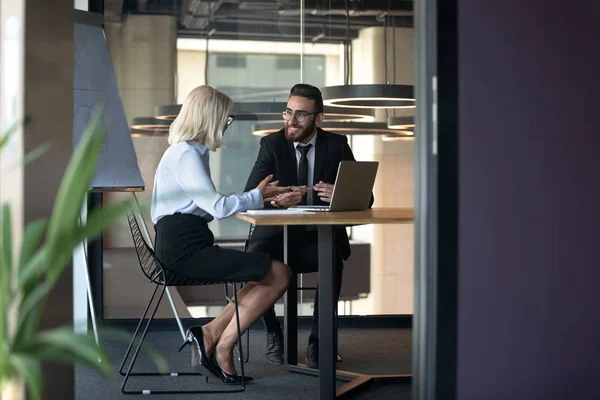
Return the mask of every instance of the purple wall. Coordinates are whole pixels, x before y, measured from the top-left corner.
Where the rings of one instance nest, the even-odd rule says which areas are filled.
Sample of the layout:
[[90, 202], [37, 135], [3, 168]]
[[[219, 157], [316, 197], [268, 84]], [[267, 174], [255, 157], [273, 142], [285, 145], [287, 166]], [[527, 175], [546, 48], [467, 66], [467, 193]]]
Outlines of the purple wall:
[[459, 40], [459, 237], [458, 372], [457, 385], [458, 399], [600, 399], [600, 1], [561, 2], [509, 0], [500, 2], [465, 0], [458, 2]]

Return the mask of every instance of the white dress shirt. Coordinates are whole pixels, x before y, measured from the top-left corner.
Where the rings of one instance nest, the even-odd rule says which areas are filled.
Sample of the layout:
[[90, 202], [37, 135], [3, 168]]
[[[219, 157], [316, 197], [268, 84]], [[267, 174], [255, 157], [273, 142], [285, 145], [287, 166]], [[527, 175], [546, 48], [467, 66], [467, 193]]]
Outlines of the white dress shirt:
[[[297, 175], [298, 176], [301, 153], [299, 146], [303, 147], [309, 144], [313, 144], [312, 145], [307, 154], [308, 168], [308, 178], [307, 187], [311, 187], [314, 186], [314, 173], [316, 140], [318, 132], [315, 132], [309, 143], [305, 144], [298, 142], [293, 143], [295, 150], [296, 157]], [[312, 204], [312, 196], [308, 196], [307, 199], [308, 204]], [[314, 192], [311, 188], [310, 192]]]
[[176, 143], [166, 150], [158, 166], [155, 176], [152, 200], [151, 215], [152, 220], [155, 224], [164, 216], [178, 213], [199, 215], [208, 221], [225, 218], [237, 212], [252, 209], [259, 209], [264, 207], [262, 193], [256, 188], [245, 193], [226, 196], [217, 192], [210, 175], [209, 158], [209, 152], [206, 147], [194, 141]]

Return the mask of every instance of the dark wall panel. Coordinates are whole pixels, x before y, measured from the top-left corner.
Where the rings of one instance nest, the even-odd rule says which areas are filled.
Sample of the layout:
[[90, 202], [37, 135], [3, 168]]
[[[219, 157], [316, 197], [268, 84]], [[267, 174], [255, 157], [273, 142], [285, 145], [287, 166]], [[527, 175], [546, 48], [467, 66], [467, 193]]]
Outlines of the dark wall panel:
[[467, 0], [458, 2], [459, 38], [459, 248], [458, 399], [573, 399], [600, 398], [600, 386], [597, 381], [600, 371], [600, 187], [600, 132], [597, 124], [600, 111], [600, 3], [592, 1], [551, 4], [541, 0], [490, 2]]

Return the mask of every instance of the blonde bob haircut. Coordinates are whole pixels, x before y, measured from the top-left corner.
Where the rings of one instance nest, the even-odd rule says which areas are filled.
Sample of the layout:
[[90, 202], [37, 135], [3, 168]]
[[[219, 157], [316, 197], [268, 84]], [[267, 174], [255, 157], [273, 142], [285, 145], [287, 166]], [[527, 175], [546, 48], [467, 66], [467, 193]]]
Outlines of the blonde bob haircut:
[[223, 133], [233, 105], [231, 98], [225, 94], [209, 86], [204, 85], [196, 88], [191, 91], [186, 98], [178, 115], [171, 125], [169, 131], [168, 143], [172, 145], [180, 142], [193, 140], [198, 142], [212, 151], [214, 151], [221, 146]]

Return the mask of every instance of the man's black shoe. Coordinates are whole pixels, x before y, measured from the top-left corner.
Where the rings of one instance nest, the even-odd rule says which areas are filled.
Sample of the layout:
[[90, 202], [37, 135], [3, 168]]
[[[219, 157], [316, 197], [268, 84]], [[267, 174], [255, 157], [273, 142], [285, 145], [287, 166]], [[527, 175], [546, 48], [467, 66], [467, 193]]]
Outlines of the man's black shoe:
[[[306, 362], [309, 367], [315, 369], [319, 368], [319, 342], [308, 343], [306, 354]], [[341, 363], [342, 359], [338, 353], [336, 356], [336, 361]]]
[[306, 354], [306, 362], [309, 368], [318, 369], [319, 367], [319, 345], [318, 341], [313, 343], [309, 343], [307, 347]]
[[267, 349], [265, 355], [268, 361], [280, 365], [284, 363], [283, 356], [283, 336], [281, 332], [266, 332], [267, 340]]

